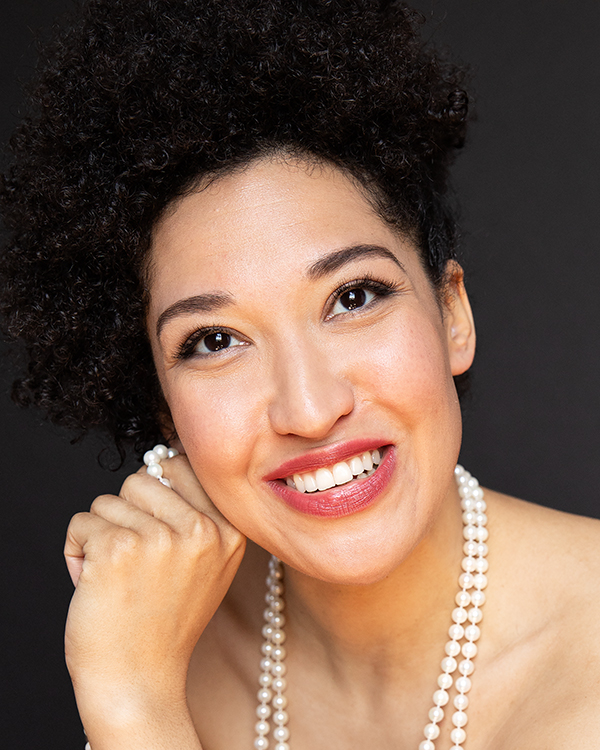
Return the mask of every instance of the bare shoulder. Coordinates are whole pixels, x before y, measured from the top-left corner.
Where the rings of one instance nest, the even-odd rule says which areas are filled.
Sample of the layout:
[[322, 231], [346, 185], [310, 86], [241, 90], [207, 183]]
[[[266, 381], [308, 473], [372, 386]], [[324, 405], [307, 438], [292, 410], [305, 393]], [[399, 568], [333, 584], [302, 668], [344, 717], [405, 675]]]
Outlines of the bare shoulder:
[[576, 515], [548, 508], [487, 489], [486, 496], [493, 512], [490, 519], [501, 553], [507, 553], [536, 570], [550, 583], [554, 583], [559, 587], [567, 584], [570, 590], [575, 590], [580, 586], [587, 588], [594, 583], [600, 587], [600, 578], [579, 580], [574, 578], [573, 573], [600, 573], [600, 520]]
[[[511, 690], [514, 702], [506, 713], [498, 712], [493, 742], [488, 746], [500, 750], [520, 750], [525, 747], [543, 747], [547, 750], [570, 748], [573, 736], [585, 737], [581, 748], [595, 748], [600, 726], [600, 521], [553, 510], [491, 491], [486, 491], [489, 522], [489, 566], [485, 624], [487, 636], [480, 655], [488, 666], [480, 671], [490, 677], [485, 693], [492, 696], [498, 687]], [[586, 744], [588, 736], [595, 739]]]

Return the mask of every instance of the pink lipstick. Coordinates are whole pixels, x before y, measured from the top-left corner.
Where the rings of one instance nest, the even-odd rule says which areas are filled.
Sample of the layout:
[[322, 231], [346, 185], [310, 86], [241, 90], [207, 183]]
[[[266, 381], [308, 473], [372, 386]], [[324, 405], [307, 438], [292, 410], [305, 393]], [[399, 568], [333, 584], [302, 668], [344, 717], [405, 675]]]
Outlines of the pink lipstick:
[[278, 497], [295, 510], [310, 515], [331, 518], [337, 518], [361, 511], [372, 505], [388, 485], [394, 470], [396, 459], [396, 452], [394, 446], [389, 446], [385, 449], [381, 462], [374, 473], [364, 479], [355, 479], [345, 484], [333, 487], [327, 490], [312, 492], [300, 492], [281, 481], [292, 474], [306, 472], [344, 460], [367, 450], [379, 447], [375, 441], [356, 440], [344, 444], [323, 448], [299, 458], [286, 462], [264, 478]]

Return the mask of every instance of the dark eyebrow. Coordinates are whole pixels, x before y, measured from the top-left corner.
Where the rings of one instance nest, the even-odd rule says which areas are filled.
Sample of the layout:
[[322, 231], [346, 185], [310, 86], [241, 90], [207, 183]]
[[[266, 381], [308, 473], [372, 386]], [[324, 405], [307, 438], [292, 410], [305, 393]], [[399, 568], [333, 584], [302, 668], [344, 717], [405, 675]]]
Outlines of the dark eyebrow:
[[340, 249], [332, 252], [321, 258], [308, 268], [306, 275], [310, 279], [316, 280], [324, 276], [333, 272], [342, 266], [356, 259], [370, 256], [375, 257], [379, 257], [391, 260], [405, 272], [404, 266], [392, 252], [386, 248], [378, 245], [362, 244]]
[[219, 309], [225, 306], [232, 304], [234, 300], [231, 295], [224, 293], [208, 293], [183, 299], [176, 302], [164, 310], [158, 318], [156, 326], [156, 334], [158, 339], [165, 324], [172, 319], [181, 315], [186, 315], [198, 312], [207, 312]]

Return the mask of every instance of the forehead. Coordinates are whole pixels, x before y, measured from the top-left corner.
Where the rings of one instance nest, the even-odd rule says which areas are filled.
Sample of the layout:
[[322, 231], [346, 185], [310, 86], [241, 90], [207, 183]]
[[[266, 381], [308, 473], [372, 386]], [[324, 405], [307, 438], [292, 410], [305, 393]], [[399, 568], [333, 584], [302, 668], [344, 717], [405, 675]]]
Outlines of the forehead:
[[[265, 158], [253, 162], [242, 170], [220, 177], [197, 191], [182, 198], [169, 209], [155, 228], [150, 258], [150, 296], [172, 296], [175, 285], [178, 294], [195, 293], [198, 283], [207, 288], [242, 284], [246, 287], [304, 269], [325, 253], [338, 248], [365, 243], [406, 248], [407, 242], [377, 215], [362, 190], [344, 173], [332, 166], [278, 158]], [[171, 299], [161, 300], [166, 305]]]

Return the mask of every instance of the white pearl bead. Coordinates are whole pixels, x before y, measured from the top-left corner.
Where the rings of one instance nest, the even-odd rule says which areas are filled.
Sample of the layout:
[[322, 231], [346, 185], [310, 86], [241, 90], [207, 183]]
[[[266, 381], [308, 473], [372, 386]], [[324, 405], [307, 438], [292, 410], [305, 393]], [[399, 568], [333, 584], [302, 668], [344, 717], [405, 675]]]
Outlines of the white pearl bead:
[[168, 458], [168, 449], [165, 445], [161, 444], [158, 444], [154, 446], [153, 451], [158, 455], [161, 460]]
[[146, 465], [147, 466], [151, 464], [155, 464], [160, 462], [160, 458], [154, 451], [150, 450], [146, 451], [143, 457], [143, 460]]
[[420, 743], [418, 747], [418, 750], [435, 750], [435, 746], [434, 743], [429, 740], [425, 740]]
[[279, 645], [285, 642], [286, 636], [285, 632], [280, 629], [274, 629], [273, 634], [272, 632], [271, 640], [275, 645]]
[[287, 712], [283, 710], [277, 710], [273, 715], [273, 720], [276, 724], [285, 725], [289, 720], [289, 716]]
[[441, 689], [446, 690], [452, 686], [453, 682], [453, 678], [450, 674], [446, 673], [442, 673], [438, 678], [438, 684]]
[[287, 685], [287, 680], [283, 677], [279, 677], [274, 679], [272, 683], [272, 688], [277, 692], [282, 692], [286, 689]]
[[277, 726], [273, 731], [273, 737], [276, 741], [281, 742], [285, 742], [289, 738], [290, 734], [289, 729], [284, 726]]
[[473, 573], [476, 569], [477, 560], [472, 557], [464, 557], [461, 563], [461, 566], [464, 571], [468, 573]]
[[450, 736], [452, 741], [455, 745], [459, 745], [466, 740], [466, 734], [465, 730], [460, 727], [455, 727], [457, 728], [453, 729]]
[[286, 664], [279, 662], [273, 665], [271, 669], [271, 674], [275, 677], [281, 677], [285, 676], [287, 669]]
[[463, 659], [458, 666], [459, 671], [463, 676], [467, 676], [473, 673], [474, 669], [473, 663], [468, 659]]
[[480, 490], [481, 495], [474, 495], [475, 503], [475, 508], [478, 513], [485, 513], [487, 509], [487, 503], [483, 498], [483, 494]]
[[273, 647], [272, 655], [274, 659], [278, 660], [282, 660], [284, 659], [286, 655], [286, 651], [285, 647], [277, 645]]
[[267, 750], [269, 742], [267, 738], [263, 737], [257, 737], [254, 741], [254, 746], [256, 750]]
[[463, 524], [468, 525], [477, 525], [477, 516], [478, 514], [473, 511], [475, 510], [464, 510], [462, 516]]
[[[470, 497], [467, 496], [463, 487], [462, 490], [461, 509], [465, 512], [472, 512], [474, 509], [474, 500]], [[459, 488], [459, 493], [461, 491]]]
[[476, 563], [475, 570], [479, 573], [486, 573], [489, 565], [487, 559], [483, 558], [477, 558]]
[[462, 654], [468, 659], [472, 659], [476, 656], [477, 652], [477, 644], [470, 642], [468, 642], [462, 645]]
[[272, 677], [270, 674], [266, 673], [261, 673], [259, 676], [258, 681], [260, 686], [263, 687], [268, 687], [271, 685], [272, 681]]
[[480, 628], [476, 625], [470, 624], [465, 629], [465, 637], [470, 641], [475, 641], [479, 639], [481, 634]]
[[477, 555], [483, 557], [487, 556], [488, 552], [488, 544], [482, 542], [477, 544]]
[[434, 723], [440, 723], [444, 716], [444, 712], [442, 708], [437, 706], [432, 707], [429, 712], [429, 717], [430, 721]]
[[265, 735], [269, 733], [270, 727], [269, 722], [262, 720], [255, 724], [255, 732], [258, 734]]
[[455, 707], [459, 710], [464, 710], [468, 707], [469, 701], [468, 697], [463, 694], [459, 694], [455, 696], [453, 703]]
[[264, 642], [261, 647], [262, 653], [267, 656], [269, 656], [272, 654], [274, 647], [272, 643], [268, 642]]
[[257, 707], [256, 712], [257, 717], [262, 720], [269, 718], [270, 714], [271, 714], [271, 710], [270, 705], [262, 704]]
[[286, 620], [284, 615], [280, 613], [274, 613], [271, 618], [271, 623], [274, 627], [278, 628], [282, 628], [285, 624]]
[[454, 657], [459, 654], [461, 649], [459, 644], [454, 640], [451, 640], [446, 643], [445, 647], [445, 651], [448, 656]]
[[458, 607], [453, 610], [452, 615], [452, 620], [459, 624], [464, 623], [467, 619], [467, 610], [462, 607]]
[[276, 596], [280, 596], [283, 594], [284, 588], [283, 590], [283, 585], [279, 582], [275, 583], [274, 583], [269, 587], [270, 593], [271, 593]]
[[441, 669], [447, 673], [451, 673], [455, 671], [457, 667], [457, 661], [452, 657], [445, 657], [441, 663]]
[[275, 695], [272, 700], [272, 705], [274, 709], [279, 710], [285, 709], [287, 706], [287, 699], [285, 695]]
[[440, 690], [435, 691], [433, 695], [433, 700], [435, 704], [439, 706], [443, 706], [447, 704], [449, 699], [449, 695], [447, 691], [443, 689], [438, 689]]
[[440, 730], [437, 724], [430, 723], [425, 726], [424, 731], [425, 739], [434, 740], [439, 736]]
[[477, 527], [475, 537], [479, 542], [484, 542], [488, 539], [489, 533], [486, 527]]
[[481, 607], [485, 603], [486, 599], [485, 593], [483, 591], [475, 590], [471, 595], [471, 600], [472, 604], [476, 607]]
[[273, 696], [272, 690], [268, 688], [262, 688], [258, 691], [257, 696], [258, 700], [262, 703], [266, 703], [270, 702]]
[[472, 588], [475, 584], [475, 577], [470, 573], [462, 573], [459, 578], [459, 584], [461, 588], [467, 589]]
[[449, 627], [448, 634], [451, 640], [459, 640], [463, 638], [464, 634], [464, 629], [462, 625], [458, 624], [454, 624]]
[[179, 452], [174, 448], [169, 448], [167, 452], [167, 457], [170, 458], [174, 458], [174, 457], [179, 455]]
[[480, 512], [475, 514], [475, 523], [481, 526], [485, 526], [487, 523], [488, 519], [486, 514]]
[[452, 723], [457, 727], [462, 727], [466, 725], [467, 721], [467, 714], [463, 711], [456, 711], [452, 716]]
[[279, 742], [274, 746], [274, 750], [290, 750], [290, 745], [286, 742]]
[[274, 628], [270, 625], [268, 624], [262, 627], [262, 634], [265, 639], [270, 639], [271, 636], [274, 630]]
[[456, 595], [455, 600], [456, 604], [460, 607], [467, 607], [471, 602], [471, 594], [466, 591], [461, 591]]
[[260, 666], [262, 671], [265, 672], [269, 672], [275, 662], [272, 659], [268, 657], [264, 657], [260, 662]]
[[472, 525], [468, 525], [463, 528], [463, 537], [467, 540], [471, 540], [478, 539], [478, 541], [485, 541], [485, 539], [479, 539], [478, 532], [479, 532], [478, 528]]
[[471, 623], [475, 624], [481, 621], [482, 617], [482, 612], [478, 607], [474, 607], [469, 610], [468, 614], [468, 618]]
[[159, 480], [160, 483], [170, 489], [172, 488], [172, 484], [171, 484], [170, 480], [163, 477], [160, 477]]
[[155, 478], [159, 478], [163, 476], [163, 469], [161, 465], [157, 463], [152, 463], [147, 466], [147, 474]]
[[471, 680], [466, 676], [462, 676], [456, 679], [456, 689], [461, 693], [466, 693], [470, 691], [471, 687]]
[[467, 556], [476, 556], [478, 553], [477, 549], [478, 545], [475, 541], [466, 541], [463, 546], [463, 553]]

